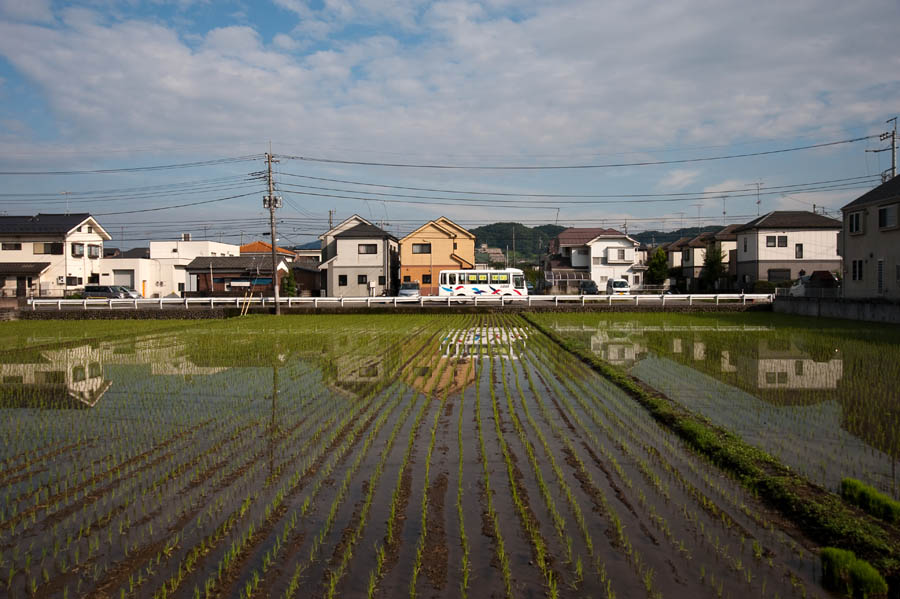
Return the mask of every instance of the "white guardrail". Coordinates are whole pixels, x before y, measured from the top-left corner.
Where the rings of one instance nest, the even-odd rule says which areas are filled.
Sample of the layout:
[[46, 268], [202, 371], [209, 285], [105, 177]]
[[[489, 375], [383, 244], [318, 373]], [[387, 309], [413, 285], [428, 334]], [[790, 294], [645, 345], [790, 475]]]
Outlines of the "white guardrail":
[[[637, 295], [553, 295], [461, 297], [423, 296], [418, 298], [402, 297], [292, 297], [280, 298], [281, 307], [364, 307], [445, 306], [451, 307], [464, 305], [483, 306], [530, 306], [541, 307], [565, 305], [612, 304], [643, 305], [680, 305], [734, 303], [772, 303], [774, 294], [665, 294]], [[230, 297], [209, 297], [203, 298], [115, 299], [46, 299], [34, 298], [27, 301], [32, 310], [97, 309], [139, 309], [245, 307], [274, 307], [273, 297], [240, 298]]]

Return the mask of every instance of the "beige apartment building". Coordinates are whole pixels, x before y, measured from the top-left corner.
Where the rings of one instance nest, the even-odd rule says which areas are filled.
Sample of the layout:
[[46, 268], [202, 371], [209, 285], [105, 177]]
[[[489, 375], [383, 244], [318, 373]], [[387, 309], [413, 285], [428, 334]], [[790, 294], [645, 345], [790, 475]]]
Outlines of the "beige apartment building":
[[900, 217], [900, 177], [894, 177], [843, 207], [843, 229], [841, 239], [843, 266], [842, 288], [844, 298], [871, 298], [900, 299]]
[[438, 275], [441, 270], [472, 269], [475, 264], [475, 235], [444, 216], [423, 225], [400, 240], [400, 274], [402, 282], [419, 282], [421, 295], [438, 295]]

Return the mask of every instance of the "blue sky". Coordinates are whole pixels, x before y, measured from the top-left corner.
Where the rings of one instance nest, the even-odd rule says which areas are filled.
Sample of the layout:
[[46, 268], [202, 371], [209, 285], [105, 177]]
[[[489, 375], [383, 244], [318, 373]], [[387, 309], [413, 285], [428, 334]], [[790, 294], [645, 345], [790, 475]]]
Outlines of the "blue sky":
[[[900, 7], [895, 0], [861, 3], [803, 0], [789, 2], [481, 1], [276, 0], [269, 2], [166, 0], [69, 2], [0, 0], [0, 172], [97, 170], [183, 163], [265, 153], [271, 140], [274, 154], [363, 162], [463, 166], [561, 166], [670, 161], [770, 151], [879, 134], [900, 110], [900, 56], [892, 45]], [[277, 180], [284, 198], [282, 242], [307, 242], [324, 229], [331, 208], [339, 219], [356, 213], [381, 222], [399, 236], [441, 213], [469, 227], [496, 221], [627, 227], [629, 231], [716, 222], [744, 222], [757, 213], [755, 182], [762, 183], [760, 210], [838, 208], [874, 185], [890, 160], [877, 138], [825, 148], [737, 159], [633, 167], [545, 170], [418, 169], [281, 159]], [[200, 167], [88, 175], [0, 175], [2, 211], [18, 214], [68, 209], [95, 213], [127, 247], [186, 230], [228, 241], [258, 237], [264, 229], [260, 182], [244, 180], [264, 165], [257, 160]], [[206, 204], [136, 213], [202, 201]], [[847, 179], [837, 183], [790, 186]]]

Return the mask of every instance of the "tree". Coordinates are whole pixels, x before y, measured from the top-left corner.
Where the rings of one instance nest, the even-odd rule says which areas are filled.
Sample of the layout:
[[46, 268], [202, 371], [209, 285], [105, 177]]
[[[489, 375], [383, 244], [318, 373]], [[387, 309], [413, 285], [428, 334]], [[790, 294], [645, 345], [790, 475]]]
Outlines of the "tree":
[[288, 272], [281, 278], [281, 295], [288, 297], [296, 296], [297, 292], [297, 286], [292, 272]]
[[668, 274], [668, 265], [667, 256], [665, 252], [661, 247], [657, 247], [649, 258], [648, 262], [647, 279], [650, 284], [656, 285], [663, 284]]
[[723, 264], [724, 254], [722, 250], [713, 246], [708, 246], [705, 252], [704, 260], [700, 278], [701, 282], [706, 289], [714, 289], [718, 281], [725, 276], [725, 265]]

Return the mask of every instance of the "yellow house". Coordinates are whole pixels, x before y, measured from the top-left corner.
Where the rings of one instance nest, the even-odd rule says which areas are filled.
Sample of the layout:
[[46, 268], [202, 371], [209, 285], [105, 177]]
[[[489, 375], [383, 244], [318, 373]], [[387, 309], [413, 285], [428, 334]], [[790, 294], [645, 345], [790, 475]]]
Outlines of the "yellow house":
[[421, 295], [438, 295], [438, 275], [441, 270], [474, 268], [475, 235], [445, 217], [441, 217], [425, 224], [400, 240], [400, 273], [402, 282], [419, 282]]

